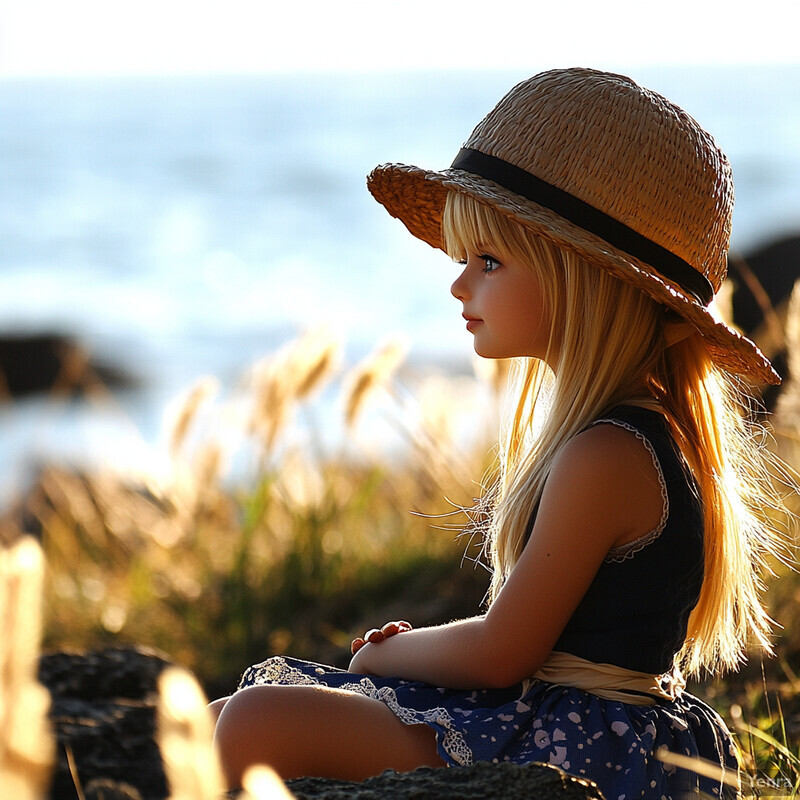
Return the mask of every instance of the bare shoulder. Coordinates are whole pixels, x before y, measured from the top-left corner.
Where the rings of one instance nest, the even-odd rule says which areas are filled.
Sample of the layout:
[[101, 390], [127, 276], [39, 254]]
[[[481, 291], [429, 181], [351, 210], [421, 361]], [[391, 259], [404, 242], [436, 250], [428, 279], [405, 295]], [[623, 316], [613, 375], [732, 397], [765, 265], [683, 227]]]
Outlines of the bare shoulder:
[[[655, 528], [661, 520], [663, 502], [657, 469], [644, 443], [631, 431], [612, 425], [598, 425], [581, 432], [566, 443], [556, 458], [546, 480], [528, 541], [486, 618], [495, 643], [502, 643], [503, 663], [510, 665], [505, 677], [514, 681], [534, 670], [543, 662], [586, 592], [611, 548], [639, 538]], [[525, 631], [524, 638], [517, 635], [519, 630]]]
[[564, 503], [570, 495], [574, 501], [591, 507], [596, 523], [603, 524], [615, 545], [633, 540], [655, 528], [661, 519], [663, 511], [663, 498], [659, 473], [652, 454], [641, 437], [632, 431], [614, 424], [598, 424], [573, 437], [564, 447], [555, 461], [546, 485], [543, 500], [550, 494], [555, 502]]
[[648, 474], [652, 478], [657, 478], [657, 473], [652, 456], [641, 435], [626, 427], [612, 423], [600, 422], [573, 437], [564, 447], [556, 462], [561, 467], [608, 470], [610, 466], [636, 473]]

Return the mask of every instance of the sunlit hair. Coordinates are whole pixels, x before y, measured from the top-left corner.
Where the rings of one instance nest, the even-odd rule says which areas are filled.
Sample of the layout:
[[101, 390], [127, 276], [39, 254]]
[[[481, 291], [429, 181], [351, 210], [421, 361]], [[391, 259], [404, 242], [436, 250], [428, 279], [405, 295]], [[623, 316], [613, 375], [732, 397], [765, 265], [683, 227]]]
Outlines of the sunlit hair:
[[766, 448], [764, 432], [754, 421], [747, 392], [730, 376], [714, 366], [699, 334], [638, 289], [585, 262], [578, 254], [556, 246], [466, 195], [449, 193], [443, 217], [444, 248], [453, 259], [463, 259], [468, 252], [522, 260], [534, 270], [541, 285], [545, 307], [551, 312], [550, 346], [545, 360], [553, 365], [554, 373], [539, 359], [519, 358], [515, 366], [516, 406], [504, 430], [498, 473], [477, 511], [491, 520], [486, 538], [493, 574], [489, 601], [494, 600], [525, 545], [530, 520], [552, 466], [562, 447], [574, 436], [620, 403], [659, 404], [696, 482], [703, 503], [705, 531], [705, 572], [700, 598], [689, 620], [688, 635], [677, 662], [691, 675], [737, 667], [752, 640], [769, 650], [770, 620], [761, 601], [761, 574], [769, 556], [782, 553], [783, 536], [768, 515], [784, 510], [769, 473], [773, 458]]

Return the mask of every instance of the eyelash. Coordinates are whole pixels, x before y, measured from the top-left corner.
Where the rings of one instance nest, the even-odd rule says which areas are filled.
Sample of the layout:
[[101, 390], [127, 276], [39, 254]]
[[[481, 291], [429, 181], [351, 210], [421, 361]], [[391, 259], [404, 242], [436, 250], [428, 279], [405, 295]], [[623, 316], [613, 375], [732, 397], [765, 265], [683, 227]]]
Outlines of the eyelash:
[[[485, 265], [482, 271], [485, 274], [492, 274], [498, 267], [502, 266], [502, 263], [494, 257], [485, 253], [478, 256], [480, 260], [484, 261]], [[468, 263], [466, 258], [463, 258], [458, 261], [459, 265], [464, 266]], [[491, 262], [493, 266], [489, 266]]]
[[497, 259], [490, 255], [486, 254], [482, 254], [478, 257], [486, 263], [482, 271], [486, 274], [490, 274], [496, 270], [502, 264]]

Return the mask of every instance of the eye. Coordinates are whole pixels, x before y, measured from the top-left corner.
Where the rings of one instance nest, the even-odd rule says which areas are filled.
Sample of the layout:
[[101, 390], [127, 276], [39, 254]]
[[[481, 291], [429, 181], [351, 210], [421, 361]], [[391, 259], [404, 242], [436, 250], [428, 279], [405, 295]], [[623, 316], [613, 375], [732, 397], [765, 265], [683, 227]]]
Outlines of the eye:
[[482, 271], [487, 274], [492, 273], [501, 266], [502, 266], [501, 262], [494, 257], [488, 254], [482, 254], [478, 257], [484, 262], [485, 265]]

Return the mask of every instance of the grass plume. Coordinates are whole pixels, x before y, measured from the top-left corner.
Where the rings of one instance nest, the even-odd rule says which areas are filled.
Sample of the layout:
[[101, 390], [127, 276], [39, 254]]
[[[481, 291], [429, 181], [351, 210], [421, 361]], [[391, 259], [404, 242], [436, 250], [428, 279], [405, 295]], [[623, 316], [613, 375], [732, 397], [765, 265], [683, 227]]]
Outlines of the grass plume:
[[348, 428], [353, 428], [364, 406], [371, 395], [383, 388], [387, 387], [391, 378], [403, 361], [406, 355], [406, 345], [398, 341], [394, 341], [382, 345], [364, 359], [351, 373], [348, 381], [349, 385], [345, 397], [345, 423]]
[[48, 784], [54, 760], [54, 745], [47, 717], [50, 701], [48, 692], [37, 680], [37, 669], [40, 643], [42, 594], [44, 563], [40, 546], [32, 539], [24, 536], [9, 548], [0, 551], [0, 658], [0, 797], [18, 800], [41, 800]]
[[337, 369], [340, 358], [340, 345], [326, 329], [316, 329], [309, 332], [274, 355], [264, 360], [255, 367], [252, 373], [253, 405], [250, 428], [253, 433], [259, 436], [266, 452], [271, 452], [281, 432], [291, 420], [292, 412], [297, 404], [307, 399], [330, 379]]
[[170, 793], [171, 800], [218, 800], [224, 789], [224, 783], [217, 755], [213, 747], [213, 724], [203, 692], [193, 676], [184, 670], [173, 667], [164, 671], [159, 680], [158, 725], [158, 740]]

